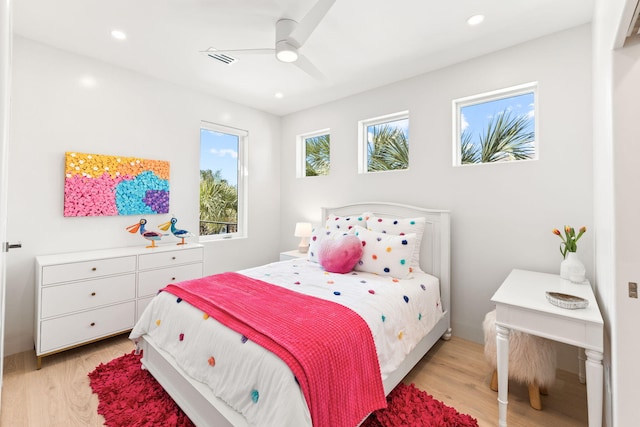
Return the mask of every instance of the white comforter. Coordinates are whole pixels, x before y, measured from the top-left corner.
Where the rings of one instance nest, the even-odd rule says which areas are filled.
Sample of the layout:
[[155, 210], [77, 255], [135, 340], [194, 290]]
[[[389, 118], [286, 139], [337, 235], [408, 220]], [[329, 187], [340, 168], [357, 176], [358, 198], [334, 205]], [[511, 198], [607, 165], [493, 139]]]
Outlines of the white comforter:
[[[204, 322], [203, 318], [208, 316], [185, 302], [178, 303], [175, 296], [163, 291], [150, 303], [131, 333], [130, 338], [135, 340], [147, 333], [158, 346], [172, 355], [179, 366], [193, 378], [209, 385], [215, 394], [246, 418], [249, 425], [272, 426], [311, 426], [311, 421], [305, 399], [288, 366], [272, 353], [255, 344], [211, 318]], [[241, 271], [239, 273], [293, 290], [348, 306], [361, 316], [371, 329], [375, 342], [383, 380], [398, 367], [405, 357], [443, 316], [437, 278], [423, 273], [414, 273], [414, 278], [401, 280], [360, 272], [337, 274], [325, 272], [319, 264], [303, 260], [290, 260]]]

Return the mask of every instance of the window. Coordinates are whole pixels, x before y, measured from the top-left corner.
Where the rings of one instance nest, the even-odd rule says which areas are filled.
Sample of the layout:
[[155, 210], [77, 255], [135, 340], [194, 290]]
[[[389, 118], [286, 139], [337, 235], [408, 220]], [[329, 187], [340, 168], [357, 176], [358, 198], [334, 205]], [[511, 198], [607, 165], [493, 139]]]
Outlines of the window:
[[245, 131], [206, 122], [202, 122], [200, 132], [200, 225], [199, 229], [201, 240], [212, 240], [237, 236], [244, 236], [246, 232], [245, 174], [246, 168], [246, 160], [245, 156], [248, 133]]
[[408, 111], [401, 112], [376, 118], [359, 121], [359, 173], [409, 169], [409, 124]]
[[297, 136], [297, 177], [321, 176], [329, 174], [330, 166], [330, 129], [326, 129]]
[[453, 101], [454, 128], [453, 132], [454, 138], [454, 166], [459, 165], [502, 162], [518, 160], [537, 159], [538, 154], [536, 144], [537, 83], [529, 83], [518, 86], [460, 99]]

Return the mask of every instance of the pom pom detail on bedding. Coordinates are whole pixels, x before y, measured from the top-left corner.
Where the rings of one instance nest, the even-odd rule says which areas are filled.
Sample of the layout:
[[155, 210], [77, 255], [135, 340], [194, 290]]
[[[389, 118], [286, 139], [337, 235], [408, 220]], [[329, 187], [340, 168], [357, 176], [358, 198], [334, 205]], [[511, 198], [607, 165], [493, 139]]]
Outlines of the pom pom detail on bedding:
[[407, 278], [413, 270], [410, 265], [410, 261], [415, 248], [416, 234], [399, 235], [399, 236], [375, 232], [358, 226], [354, 228], [356, 236], [362, 241], [363, 253], [362, 257], [355, 267], [356, 270], [374, 273], [379, 275], [392, 276], [398, 278]]

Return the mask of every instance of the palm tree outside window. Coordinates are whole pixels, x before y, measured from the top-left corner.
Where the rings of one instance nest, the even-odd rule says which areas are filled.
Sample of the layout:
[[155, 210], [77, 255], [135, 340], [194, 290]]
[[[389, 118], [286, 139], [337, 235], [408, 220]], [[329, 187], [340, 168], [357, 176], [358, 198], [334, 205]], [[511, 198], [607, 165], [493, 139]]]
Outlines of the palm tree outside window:
[[200, 237], [206, 240], [244, 235], [245, 230], [244, 175], [242, 171], [246, 169], [246, 160], [244, 155], [246, 142], [248, 134], [244, 131], [206, 122], [202, 122], [200, 132], [200, 204], [199, 208], [200, 224], [199, 231]]
[[454, 166], [461, 165], [490, 163], [537, 159], [536, 122], [537, 101], [536, 96], [536, 83], [530, 83], [524, 85], [484, 94], [461, 99], [454, 101], [454, 118], [455, 122], [454, 143]]
[[359, 122], [360, 136], [359, 163], [359, 173], [366, 173], [409, 169], [409, 123], [408, 112], [406, 111]]
[[299, 176], [322, 176], [329, 175], [330, 169], [330, 133], [326, 130], [304, 135], [299, 137], [299, 142], [302, 153], [301, 159], [304, 164], [304, 168], [299, 168], [304, 170], [304, 174], [299, 174]]

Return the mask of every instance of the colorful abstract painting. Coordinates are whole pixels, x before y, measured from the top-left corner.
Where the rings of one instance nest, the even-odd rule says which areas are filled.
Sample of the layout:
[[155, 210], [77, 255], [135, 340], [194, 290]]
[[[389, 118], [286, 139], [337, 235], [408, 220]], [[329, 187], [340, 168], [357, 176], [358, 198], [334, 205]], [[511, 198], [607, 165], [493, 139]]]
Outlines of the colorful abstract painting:
[[102, 216], [156, 214], [169, 213], [169, 182], [170, 170], [168, 161], [142, 159], [142, 158], [67, 152], [65, 160], [64, 217], [81, 216]]

